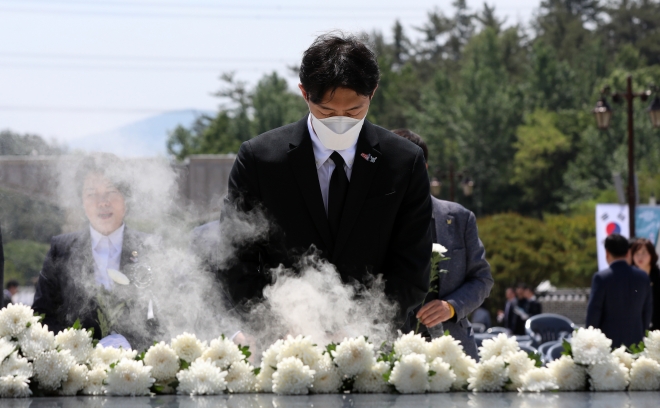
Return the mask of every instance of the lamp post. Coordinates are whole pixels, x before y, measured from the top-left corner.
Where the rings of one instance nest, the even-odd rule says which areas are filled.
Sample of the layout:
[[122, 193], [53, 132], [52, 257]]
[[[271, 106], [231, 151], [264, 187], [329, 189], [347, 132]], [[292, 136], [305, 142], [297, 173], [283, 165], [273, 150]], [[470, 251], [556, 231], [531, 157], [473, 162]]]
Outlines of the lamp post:
[[[627, 189], [629, 212], [629, 226], [631, 238], [635, 236], [635, 206], [636, 202], [635, 185], [634, 158], [634, 138], [633, 115], [633, 101], [638, 96], [642, 101], [646, 101], [652, 93], [651, 89], [638, 93], [632, 91], [632, 76], [627, 76], [627, 87], [625, 93], [615, 93], [611, 95], [614, 102], [621, 102], [625, 100], [627, 104], [628, 153], [628, 184]], [[609, 92], [609, 87], [605, 87], [601, 93], [601, 99], [597, 102], [596, 106], [592, 111], [595, 115], [598, 128], [604, 130], [608, 128], [610, 124], [612, 114], [612, 110], [607, 103], [606, 96]], [[653, 127], [660, 127], [660, 99], [656, 96], [648, 110]]]

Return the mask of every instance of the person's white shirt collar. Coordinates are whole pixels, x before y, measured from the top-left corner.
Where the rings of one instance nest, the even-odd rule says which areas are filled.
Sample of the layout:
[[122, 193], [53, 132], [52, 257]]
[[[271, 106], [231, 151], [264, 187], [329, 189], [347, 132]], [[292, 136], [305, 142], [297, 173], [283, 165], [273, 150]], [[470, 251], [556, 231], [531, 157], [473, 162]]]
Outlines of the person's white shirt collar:
[[[314, 130], [311, 121], [311, 113], [309, 113], [307, 123], [313, 146], [316, 166], [318, 170], [328, 159], [334, 151], [326, 148], [321, 142]], [[352, 146], [345, 150], [337, 151], [343, 158], [348, 168], [352, 169], [355, 157], [357, 141]]]
[[107, 237], [111, 245], [115, 251], [121, 251], [123, 242], [123, 235], [125, 227], [125, 224], [121, 223], [123, 224], [116, 230], [110, 234], [106, 236], [97, 231], [90, 225], [90, 231], [92, 242], [92, 249], [95, 249], [98, 245], [102, 238]]

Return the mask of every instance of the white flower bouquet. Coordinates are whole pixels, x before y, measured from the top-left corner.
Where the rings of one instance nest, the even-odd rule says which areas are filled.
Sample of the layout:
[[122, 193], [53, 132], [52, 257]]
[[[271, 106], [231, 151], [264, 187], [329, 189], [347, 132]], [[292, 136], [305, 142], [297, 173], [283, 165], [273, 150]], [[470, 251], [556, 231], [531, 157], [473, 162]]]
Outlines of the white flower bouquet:
[[339, 343], [320, 347], [308, 336], [289, 337], [277, 341], [263, 352], [259, 369], [251, 365], [249, 347], [238, 345], [223, 336], [206, 343], [189, 332], [176, 336], [169, 342], [156, 343], [143, 353], [119, 348], [106, 348], [94, 342], [91, 332], [81, 328], [79, 324], [54, 335], [26, 305], [11, 305], [0, 312], [0, 398], [13, 398], [43, 395], [84, 395], [133, 396], [159, 394], [208, 395], [227, 393], [271, 392], [289, 395], [315, 393], [436, 393], [452, 391], [495, 392], [509, 391], [532, 392], [592, 390], [597, 391], [660, 391], [660, 332], [649, 332], [643, 342], [628, 350], [621, 348], [610, 351], [611, 342], [598, 329], [578, 329], [565, 344], [565, 355], [541, 368], [540, 359], [521, 351], [515, 339], [502, 335], [483, 341], [479, 351], [481, 362], [477, 363], [464, 353], [460, 342], [447, 335], [426, 342], [418, 333], [401, 334], [393, 343], [384, 342], [378, 349], [366, 337], [346, 338]]

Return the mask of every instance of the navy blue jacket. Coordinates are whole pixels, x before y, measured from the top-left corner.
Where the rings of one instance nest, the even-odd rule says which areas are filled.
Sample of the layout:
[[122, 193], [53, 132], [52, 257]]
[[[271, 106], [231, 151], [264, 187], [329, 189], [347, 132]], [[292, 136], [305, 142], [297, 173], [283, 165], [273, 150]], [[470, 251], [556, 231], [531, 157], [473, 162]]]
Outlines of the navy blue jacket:
[[622, 345], [628, 346], [641, 342], [651, 321], [652, 313], [652, 298], [650, 280], [647, 274], [641, 270], [631, 266], [622, 260], [613, 262], [609, 268], [596, 273], [593, 278], [587, 312], [586, 325], [601, 329], [606, 336], [612, 340], [612, 347], [616, 348]]

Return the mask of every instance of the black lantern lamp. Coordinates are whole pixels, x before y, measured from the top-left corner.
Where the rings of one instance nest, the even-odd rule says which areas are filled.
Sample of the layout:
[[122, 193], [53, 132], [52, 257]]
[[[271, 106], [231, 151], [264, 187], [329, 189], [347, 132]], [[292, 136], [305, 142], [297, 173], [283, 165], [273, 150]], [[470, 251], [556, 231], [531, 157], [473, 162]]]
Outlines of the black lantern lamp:
[[596, 118], [597, 123], [597, 127], [602, 130], [606, 130], [609, 127], [612, 115], [612, 110], [606, 100], [604, 96], [597, 102], [595, 107], [592, 112], [593, 112]]

